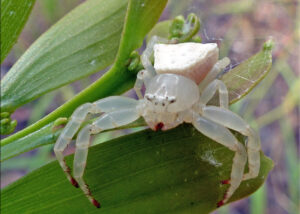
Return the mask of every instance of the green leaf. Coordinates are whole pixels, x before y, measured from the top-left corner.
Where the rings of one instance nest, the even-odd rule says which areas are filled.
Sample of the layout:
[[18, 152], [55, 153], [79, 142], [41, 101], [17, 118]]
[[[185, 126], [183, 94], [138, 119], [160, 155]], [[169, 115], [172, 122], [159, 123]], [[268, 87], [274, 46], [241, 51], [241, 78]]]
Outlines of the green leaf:
[[118, 66], [119, 64], [124, 66], [124, 63], [126, 63], [131, 52], [136, 49], [141, 47], [145, 37], [147, 33], [151, 30], [158, 20], [161, 14], [167, 3], [167, 0], [130, 0], [129, 3], [127, 16], [122, 39], [120, 47], [115, 65]]
[[251, 91], [267, 74], [270, 70], [272, 65], [272, 52], [273, 44], [272, 40], [267, 40], [263, 46], [262, 50], [253, 56], [243, 62], [222, 76], [221, 79], [227, 87], [229, 92], [229, 98], [231, 104], [239, 100]]
[[53, 144], [58, 137], [60, 133], [61, 132], [54, 132], [52, 128], [54, 123], [50, 123], [39, 130], [22, 138], [18, 139], [12, 143], [7, 145], [1, 146], [1, 161], [3, 161], [10, 158], [18, 155], [25, 152], [30, 151], [36, 148], [49, 144]]
[[[17, 142], [15, 141], [33, 133], [60, 117], [69, 117], [75, 109], [80, 105], [87, 102], [92, 102], [111, 95], [121, 94], [133, 87], [136, 77], [136, 73], [128, 70], [127, 66], [130, 55], [137, 47], [142, 44], [144, 38], [148, 32], [155, 24], [158, 20], [168, 0], [131, 0], [128, 8], [127, 17], [125, 22], [125, 26], [117, 59], [113, 67], [104, 75], [98, 80], [62, 106], [36, 123], [13, 135], [1, 141], [1, 146]], [[143, 21], [136, 22], [137, 17]], [[139, 14], [140, 16], [135, 15], [135, 13]]]
[[111, 64], [114, 60], [117, 53], [125, 16], [128, 1], [122, 0], [89, 0], [77, 7], [53, 26], [36, 41], [15, 64], [7, 74], [1, 83], [1, 110], [11, 112], [20, 106], [50, 91], [103, 69]]
[[[16, 156], [22, 153], [27, 152], [32, 150], [46, 145], [55, 143], [62, 130], [61, 128], [64, 126], [67, 121], [66, 118], [61, 118], [56, 121], [48, 124], [42, 128], [24, 137], [20, 138], [16, 140], [12, 143], [1, 146], [1, 151], [0, 162]], [[143, 119], [141, 117], [140, 119], [130, 124], [110, 130], [103, 131], [103, 132], [117, 130], [147, 126]], [[87, 124], [88, 123], [83, 123], [82, 127]], [[60, 124], [55, 125], [58, 121]], [[90, 123], [93, 121], [89, 121]]]
[[[229, 179], [232, 165], [233, 152], [207, 138], [194, 129], [191, 125], [184, 125], [166, 132], [155, 132], [147, 130], [106, 142], [90, 148], [86, 172], [84, 177], [96, 199], [101, 202], [103, 208], [97, 209], [91, 205], [80, 189], [74, 188], [66, 178], [57, 161], [51, 163], [33, 172], [9, 186], [3, 189], [1, 194], [2, 200], [1, 213], [44, 213], [103, 213], [107, 214], [120, 213], [187, 213], [191, 214], [196, 213], [206, 214], [216, 209], [216, 203], [221, 200], [228, 186], [220, 184], [220, 180]], [[273, 166], [272, 161], [261, 154], [261, 165], [259, 177], [243, 182], [232, 198], [233, 201], [247, 196], [252, 193], [262, 185]], [[71, 166], [73, 156], [68, 156], [67, 163]]]
[[23, 28], [27, 20], [35, 2], [35, 0], [1, 0], [1, 63], [5, 58], [17, 40], [17, 39]]
[[164, 21], [157, 23], [149, 33], [147, 36], [147, 42], [152, 38], [150, 37], [157, 36], [165, 38], [168, 38], [169, 36], [169, 29], [172, 23], [172, 20], [168, 20]]

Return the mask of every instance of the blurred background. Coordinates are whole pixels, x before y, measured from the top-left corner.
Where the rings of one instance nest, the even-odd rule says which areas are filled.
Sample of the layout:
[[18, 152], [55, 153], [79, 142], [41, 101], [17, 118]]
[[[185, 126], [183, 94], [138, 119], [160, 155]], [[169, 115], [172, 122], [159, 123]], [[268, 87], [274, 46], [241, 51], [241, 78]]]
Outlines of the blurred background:
[[[160, 20], [169, 19], [181, 14], [186, 15], [192, 12], [201, 18], [201, 36], [204, 42], [215, 42], [219, 45], [221, 57], [230, 56], [233, 67], [260, 50], [264, 42], [270, 38], [274, 40], [275, 46], [273, 52], [273, 66], [266, 78], [249, 94], [245, 98], [231, 106], [232, 110], [240, 115], [257, 130], [259, 130], [264, 153], [272, 159], [275, 165], [269, 176], [265, 185], [249, 198], [230, 204], [215, 212], [221, 214], [293, 214], [300, 213], [299, 200], [300, 187], [299, 180], [300, 163], [299, 158], [300, 154], [299, 143], [300, 136], [299, 132], [300, 120], [299, 114], [300, 106], [299, 100], [300, 92], [300, 42], [300, 6], [298, 0], [187, 0], [183, 1], [169, 0], [169, 3]], [[9, 70], [16, 61], [35, 40], [52, 25], [72, 9], [82, 2], [82, 0], [45, 0], [37, 1], [26, 25], [17, 43], [1, 66], [1, 78]], [[102, 75], [104, 71], [98, 73], [48, 94], [39, 99], [24, 106], [16, 111], [12, 117], [18, 121], [17, 130], [21, 130], [55, 109], [67, 100], [86, 87]], [[9, 184], [35, 169], [55, 159], [52, 150], [54, 145], [49, 145], [8, 160], [1, 164], [1, 188]], [[124, 130], [101, 134], [101, 142], [125, 134]], [[128, 96], [135, 96], [134, 92], [128, 92]]]

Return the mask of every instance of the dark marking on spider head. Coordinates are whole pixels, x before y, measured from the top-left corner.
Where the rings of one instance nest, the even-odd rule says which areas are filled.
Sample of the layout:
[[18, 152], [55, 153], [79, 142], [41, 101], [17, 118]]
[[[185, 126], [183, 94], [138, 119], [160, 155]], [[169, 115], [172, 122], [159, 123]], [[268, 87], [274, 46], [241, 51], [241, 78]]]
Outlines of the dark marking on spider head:
[[155, 130], [156, 131], [161, 130], [164, 126], [165, 125], [161, 122], [157, 124], [156, 123]]

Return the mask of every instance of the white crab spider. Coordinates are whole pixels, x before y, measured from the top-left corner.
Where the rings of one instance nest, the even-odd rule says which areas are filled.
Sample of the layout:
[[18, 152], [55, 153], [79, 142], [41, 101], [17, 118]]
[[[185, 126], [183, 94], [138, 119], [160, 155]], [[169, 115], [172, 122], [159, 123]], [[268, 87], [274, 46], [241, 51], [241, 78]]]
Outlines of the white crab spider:
[[[156, 130], [160, 129], [167, 130], [175, 127], [182, 123], [192, 123], [197, 130], [235, 152], [230, 179], [223, 183], [230, 183], [229, 189], [222, 200], [217, 204], [220, 206], [227, 202], [243, 180], [257, 177], [260, 167], [260, 139], [251, 127], [240, 117], [228, 109], [228, 92], [224, 83], [215, 77], [231, 62], [226, 58], [218, 61], [218, 48], [216, 44], [185, 43], [177, 44], [157, 44], [165, 41], [154, 36], [140, 58], [145, 69], [138, 73], [135, 87], [139, 100], [121, 96], [108, 97], [95, 102], [82, 105], [73, 113], [69, 122], [63, 130], [54, 147], [54, 151], [60, 164], [68, 178], [74, 186], [79, 186], [94, 205], [100, 207], [99, 203], [95, 200], [83, 179], [83, 175], [86, 163], [91, 134], [96, 134], [104, 130], [114, 128], [128, 124], [142, 116], [151, 129]], [[95, 122], [82, 128], [77, 136], [73, 171], [74, 179], [71, 175], [69, 168], [64, 161], [63, 152], [74, 136], [89, 113], [92, 114], [103, 113]], [[248, 137], [247, 150], [228, 129], [237, 131]], [[220, 106], [206, 105], [218, 90]], [[249, 172], [245, 174], [243, 173], [248, 156]], [[154, 51], [154, 67], [149, 60]], [[146, 90], [143, 98], [141, 90], [144, 83]]]

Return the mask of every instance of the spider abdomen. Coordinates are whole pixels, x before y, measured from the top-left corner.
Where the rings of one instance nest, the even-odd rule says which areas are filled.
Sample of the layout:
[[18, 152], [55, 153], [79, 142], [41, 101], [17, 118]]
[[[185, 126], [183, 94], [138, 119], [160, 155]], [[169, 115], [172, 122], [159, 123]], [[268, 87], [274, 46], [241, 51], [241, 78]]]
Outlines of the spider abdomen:
[[189, 43], [169, 44], [156, 44], [154, 47], [154, 68], [158, 74], [171, 73], [185, 76], [193, 80], [198, 84], [204, 79], [207, 73], [211, 70], [213, 66], [218, 60], [219, 55], [219, 51], [218, 47], [216, 43], [209, 43], [205, 44], [199, 43], [193, 43]]

